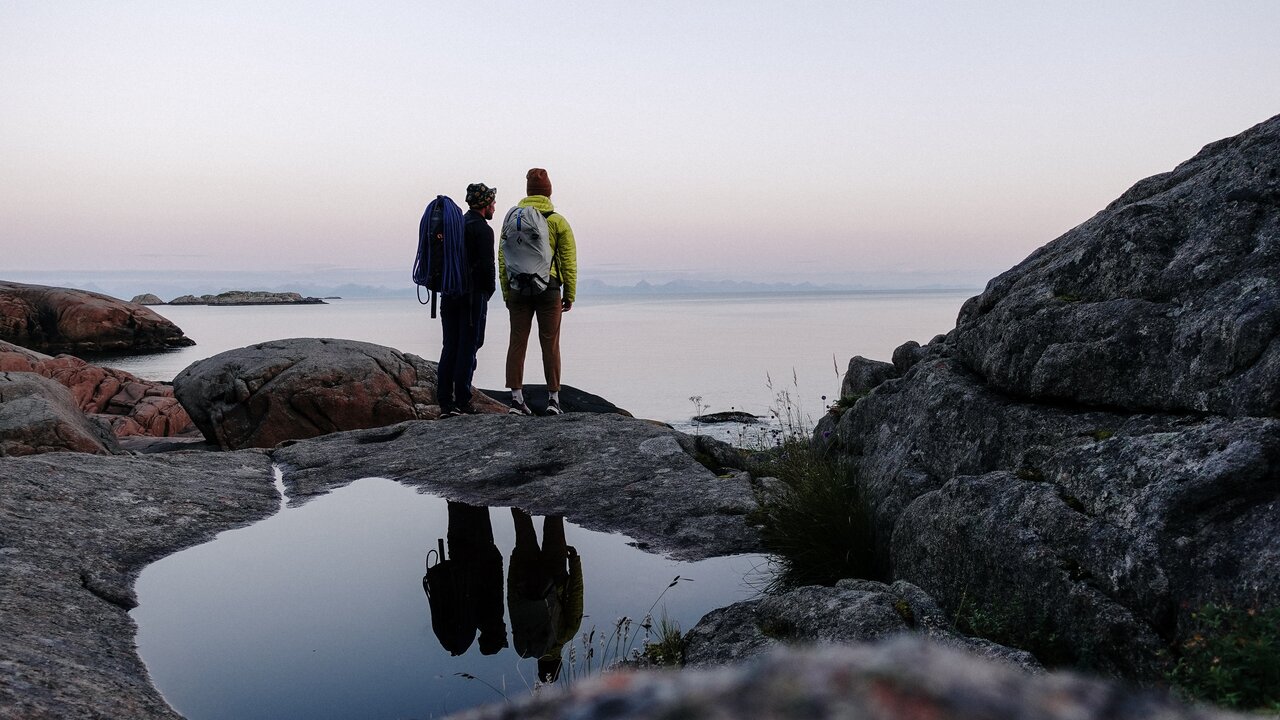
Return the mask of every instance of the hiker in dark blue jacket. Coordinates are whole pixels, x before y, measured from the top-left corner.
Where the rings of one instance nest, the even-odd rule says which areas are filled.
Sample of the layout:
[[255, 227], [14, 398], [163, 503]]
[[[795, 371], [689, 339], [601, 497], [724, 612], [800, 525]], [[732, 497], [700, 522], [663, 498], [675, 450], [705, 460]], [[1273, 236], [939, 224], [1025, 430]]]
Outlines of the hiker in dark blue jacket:
[[475, 182], [467, 187], [466, 202], [470, 208], [464, 216], [464, 241], [468, 266], [469, 291], [460, 294], [442, 296], [440, 309], [443, 337], [443, 345], [438, 370], [437, 398], [440, 405], [442, 418], [475, 413], [472, 403], [472, 380], [477, 361], [477, 352], [484, 342], [488, 302], [496, 289], [495, 246], [493, 229], [488, 224], [495, 212], [496, 189]]

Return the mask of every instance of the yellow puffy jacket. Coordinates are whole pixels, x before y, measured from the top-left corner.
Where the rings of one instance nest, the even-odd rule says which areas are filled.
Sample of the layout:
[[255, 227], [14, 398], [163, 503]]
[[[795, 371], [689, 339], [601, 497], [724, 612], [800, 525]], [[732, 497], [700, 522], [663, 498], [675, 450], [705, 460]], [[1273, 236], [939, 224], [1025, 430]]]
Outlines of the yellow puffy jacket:
[[[568, 222], [562, 215], [554, 212], [554, 206], [548, 197], [540, 195], [526, 197], [516, 204], [521, 207], [531, 207], [543, 213], [554, 213], [547, 218], [550, 244], [554, 259], [550, 276], [559, 280], [562, 287], [562, 297], [572, 303], [576, 297], [576, 282], [577, 276], [576, 245], [572, 230]], [[505, 302], [508, 298], [509, 290], [506, 274], [505, 259], [499, 242], [498, 261], [498, 280]]]

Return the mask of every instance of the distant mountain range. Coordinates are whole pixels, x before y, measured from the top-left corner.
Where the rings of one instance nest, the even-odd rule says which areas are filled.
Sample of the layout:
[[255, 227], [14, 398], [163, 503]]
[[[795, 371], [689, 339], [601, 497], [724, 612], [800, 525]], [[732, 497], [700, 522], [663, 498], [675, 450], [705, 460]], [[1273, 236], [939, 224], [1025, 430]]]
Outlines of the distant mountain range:
[[[87, 273], [46, 271], [8, 273], [0, 279], [88, 290], [126, 299], [146, 293], [155, 294], [166, 302], [183, 295], [215, 294], [235, 290], [299, 293], [304, 296], [345, 299], [410, 297], [416, 290], [405, 274], [396, 272], [327, 270], [320, 272], [281, 273], [218, 271], [200, 273], [179, 271], [166, 273], [152, 271]], [[643, 279], [627, 283], [592, 277], [583, 278], [578, 285], [578, 296], [658, 296], [847, 293], [980, 291], [986, 278], [931, 274], [867, 272], [854, 275], [846, 282], [785, 281], [769, 282], [681, 277], [659, 282]]]
[[578, 291], [580, 295], [700, 295], [779, 294], [843, 293], [854, 292], [941, 291], [980, 291], [981, 286], [963, 286], [956, 284], [935, 284], [904, 287], [868, 286], [870, 285], [803, 282], [794, 283], [782, 282], [767, 283], [730, 280], [690, 280], [678, 279], [660, 283], [652, 283], [642, 280], [630, 286], [608, 284], [599, 280], [587, 280], [579, 282]]

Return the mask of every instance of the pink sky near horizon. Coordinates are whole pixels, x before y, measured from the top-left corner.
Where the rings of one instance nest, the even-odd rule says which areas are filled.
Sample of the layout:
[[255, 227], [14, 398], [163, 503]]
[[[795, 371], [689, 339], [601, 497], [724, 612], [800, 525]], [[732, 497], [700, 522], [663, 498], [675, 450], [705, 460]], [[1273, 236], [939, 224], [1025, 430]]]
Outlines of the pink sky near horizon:
[[165, 269], [261, 270], [318, 263], [369, 269], [397, 268], [411, 261], [418, 217], [426, 200], [441, 192], [460, 200], [467, 182], [497, 185], [502, 208], [522, 197], [527, 167], [547, 167], [555, 188], [552, 198], [574, 226], [583, 268], [690, 271], [745, 278], [809, 272], [999, 272], [1095, 213], [1139, 179], [1171, 169], [1213, 140], [1233, 135], [1280, 112], [1280, 2], [1082, 2], [1049, 8], [1014, 2], [743, 2], [729, 10], [713, 4], [544, 2], [533, 13], [504, 2], [209, 3], [123, 2], [0, 2], [0, 271], [94, 270]]

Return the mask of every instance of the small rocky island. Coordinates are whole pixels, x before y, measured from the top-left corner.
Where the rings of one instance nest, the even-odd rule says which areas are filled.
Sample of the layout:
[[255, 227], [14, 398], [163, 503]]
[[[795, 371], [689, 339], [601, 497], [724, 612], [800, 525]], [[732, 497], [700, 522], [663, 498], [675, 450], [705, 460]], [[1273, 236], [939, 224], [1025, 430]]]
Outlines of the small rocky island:
[[[1161, 689], [1203, 644], [1224, 639], [1197, 616], [1211, 606], [1274, 619], [1280, 601], [1280, 297], [1280, 116], [1210, 146], [1172, 171], [1142, 181], [1090, 220], [1041, 248], [964, 305], [956, 327], [924, 343], [906, 342], [887, 361], [851, 358], [838, 407], [798, 444], [840, 468], [824, 482], [857, 498], [836, 514], [863, 518], [869, 540], [856, 536], [875, 573], [795, 588], [713, 611], [680, 638], [682, 673], [621, 672], [464, 714], [473, 719], [603, 718], [1057, 718], [1104, 719], [1241, 717], [1178, 699]], [[629, 536], [643, 548], [687, 559], [768, 549], [759, 512], [786, 481], [732, 447], [652, 422], [565, 404], [565, 416], [517, 418], [490, 402], [485, 413], [438, 421], [433, 363], [392, 349], [349, 341], [296, 339], [263, 343], [201, 360], [176, 377], [173, 394], [213, 450], [132, 454], [115, 448], [97, 406], [72, 396], [70, 378], [99, 377], [91, 367], [64, 374], [48, 359], [13, 347], [0, 386], [0, 439], [16, 425], [88, 419], [72, 444], [59, 432], [30, 432], [0, 468], [0, 716], [175, 718], [134, 650], [134, 582], [147, 563], [277, 511], [274, 466], [294, 504], [373, 474], [467, 503], [515, 506]], [[110, 393], [120, 379], [102, 377], [88, 394], [122, 405], [147, 389]], [[1269, 672], [1235, 657], [1216, 665], [1236, 673]], [[1274, 659], [1274, 642], [1246, 648]], [[116, 424], [159, 433], [162, 423]]]
[[296, 292], [274, 292], [233, 290], [214, 295], [210, 294], [198, 296], [188, 294], [176, 298], [169, 302], [170, 305], [200, 305], [223, 306], [261, 305], [301, 305], [326, 304], [323, 299], [315, 297], [305, 297]]

